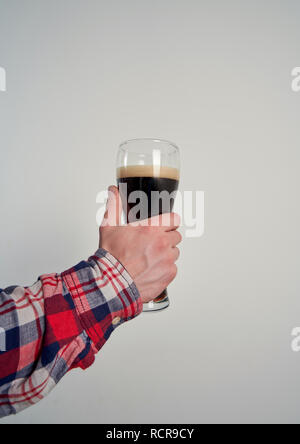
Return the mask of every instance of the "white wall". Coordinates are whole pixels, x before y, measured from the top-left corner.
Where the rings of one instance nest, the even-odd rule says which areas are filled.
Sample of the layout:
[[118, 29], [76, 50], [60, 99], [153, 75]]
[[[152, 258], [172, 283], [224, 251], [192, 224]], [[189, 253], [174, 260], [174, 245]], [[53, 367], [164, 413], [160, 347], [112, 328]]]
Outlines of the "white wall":
[[114, 182], [115, 154], [120, 141], [137, 137], [159, 137], [174, 140], [182, 149], [182, 190], [204, 190], [206, 194], [206, 232], [203, 238], [183, 241], [179, 276], [170, 289], [172, 305], [165, 313], [143, 316], [118, 330], [100, 353], [94, 366], [86, 372], [76, 371], [69, 374], [46, 400], [16, 417], [4, 419], [0, 423], [76, 423], [277, 422], [298, 422], [300, 407], [300, 356], [291, 352], [291, 329], [300, 324], [299, 237], [299, 125], [300, 95], [291, 91], [291, 69], [300, 64], [300, 6], [298, 1], [170, 0], [0, 0], [0, 65], [7, 70], [7, 93], [0, 93], [0, 286], [31, 284], [40, 274], [61, 271], [87, 257], [97, 248], [96, 193]]

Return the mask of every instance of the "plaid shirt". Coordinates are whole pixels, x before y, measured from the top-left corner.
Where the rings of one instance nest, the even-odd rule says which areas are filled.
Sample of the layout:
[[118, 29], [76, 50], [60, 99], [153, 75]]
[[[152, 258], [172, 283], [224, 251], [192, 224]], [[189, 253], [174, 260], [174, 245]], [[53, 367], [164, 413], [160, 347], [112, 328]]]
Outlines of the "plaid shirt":
[[0, 351], [0, 398], [0, 417], [17, 413], [43, 399], [69, 370], [79, 367], [86, 370], [94, 361], [95, 354], [101, 349], [116, 327], [138, 315], [142, 310], [142, 303], [137, 289], [130, 276], [121, 264], [107, 252], [101, 249], [90, 259], [59, 275], [55, 274], [42, 276], [31, 288], [11, 287], [5, 290], [0, 290]]

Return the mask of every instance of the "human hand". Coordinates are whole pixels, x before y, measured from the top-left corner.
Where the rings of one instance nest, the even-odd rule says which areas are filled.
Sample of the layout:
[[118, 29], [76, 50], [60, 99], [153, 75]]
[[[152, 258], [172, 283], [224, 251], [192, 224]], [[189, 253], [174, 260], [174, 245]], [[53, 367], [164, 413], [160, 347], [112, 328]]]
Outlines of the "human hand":
[[134, 281], [139, 291], [143, 303], [147, 303], [153, 300], [161, 294], [174, 279], [177, 274], [177, 267], [175, 263], [179, 257], [179, 250], [177, 246], [182, 240], [181, 234], [177, 231], [180, 224], [180, 219], [178, 215], [174, 213], [155, 217], [144, 221], [142, 225], [135, 223], [121, 226], [122, 205], [119, 193], [118, 188], [113, 186], [109, 188], [109, 196], [106, 213], [100, 231], [100, 247], [106, 250], [122, 263]]

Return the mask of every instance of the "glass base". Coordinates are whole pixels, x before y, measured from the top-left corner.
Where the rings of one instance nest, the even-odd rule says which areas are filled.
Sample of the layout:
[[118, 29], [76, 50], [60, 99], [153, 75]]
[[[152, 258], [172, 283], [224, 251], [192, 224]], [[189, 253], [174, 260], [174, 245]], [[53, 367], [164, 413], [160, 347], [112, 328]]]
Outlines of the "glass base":
[[165, 290], [162, 294], [162, 295], [155, 299], [155, 300], [143, 305], [143, 312], [151, 312], [160, 311], [166, 309], [168, 306], [169, 308], [170, 303], [167, 292], [167, 290]]

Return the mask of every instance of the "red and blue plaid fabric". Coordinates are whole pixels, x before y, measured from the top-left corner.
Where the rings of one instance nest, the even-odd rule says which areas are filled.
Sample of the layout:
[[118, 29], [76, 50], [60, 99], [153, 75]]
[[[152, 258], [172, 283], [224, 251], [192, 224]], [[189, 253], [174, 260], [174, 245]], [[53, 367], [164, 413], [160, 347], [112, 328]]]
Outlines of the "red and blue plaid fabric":
[[13, 287], [0, 291], [0, 332], [2, 352], [0, 349], [0, 417], [16, 413], [36, 403], [47, 395], [67, 372], [74, 368], [86, 369], [94, 362], [95, 354], [101, 349], [116, 327], [138, 315], [142, 310], [142, 302], [136, 286], [123, 266], [105, 250], [100, 249], [86, 262], [82, 262], [73, 268], [61, 274], [46, 275], [39, 278], [38, 282], [29, 288]]

